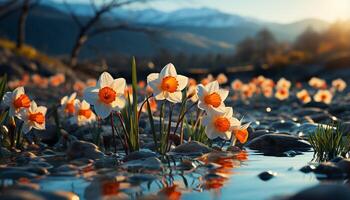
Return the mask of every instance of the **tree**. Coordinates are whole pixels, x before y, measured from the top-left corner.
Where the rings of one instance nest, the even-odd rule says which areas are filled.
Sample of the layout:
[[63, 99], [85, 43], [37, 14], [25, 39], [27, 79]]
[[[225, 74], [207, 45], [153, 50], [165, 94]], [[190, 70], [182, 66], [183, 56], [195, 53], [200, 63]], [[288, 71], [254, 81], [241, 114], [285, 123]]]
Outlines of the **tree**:
[[29, 13], [30, 6], [31, 0], [24, 0], [22, 4], [21, 12], [19, 18], [17, 26], [17, 37], [16, 46], [19, 50], [23, 45], [23, 44], [25, 41], [25, 30], [26, 20]]
[[264, 28], [260, 31], [257, 34], [255, 38], [257, 47], [257, 53], [260, 59], [264, 62], [265, 62], [268, 55], [268, 54], [273, 53], [276, 51], [278, 45], [276, 40], [274, 36], [269, 30]]
[[239, 61], [237, 62], [244, 62], [242, 63], [254, 61], [253, 60], [254, 58], [254, 56], [256, 53], [256, 42], [253, 38], [249, 37], [247, 37], [247, 38], [238, 43], [236, 47], [235, 54], [235, 59]]
[[13, 13], [19, 9], [20, 8], [20, 4], [19, 0], [7, 0], [9, 1], [2, 2], [0, 5], [0, 20], [4, 19], [5, 18], [9, 15]]
[[321, 41], [321, 39], [320, 34], [315, 31], [314, 31], [312, 27], [308, 27], [303, 33], [298, 36], [294, 44], [294, 48], [297, 50], [305, 51], [313, 54], [316, 53]]
[[112, 11], [117, 8], [119, 8], [123, 6], [140, 2], [144, 2], [148, 0], [115, 0], [105, 1], [100, 5], [96, 5], [94, 0], [91, 0], [90, 3], [94, 11], [93, 15], [83, 23], [75, 13], [70, 8], [68, 2], [64, 1], [66, 5], [70, 10], [70, 14], [72, 18], [79, 28], [78, 34], [70, 54], [69, 65], [74, 68], [77, 65], [78, 57], [80, 53], [81, 49], [88, 39], [99, 34], [111, 31], [120, 30], [128, 30], [137, 31], [150, 32], [152, 31], [145, 28], [130, 26], [129, 24], [125, 23], [108, 24], [108, 25], [104, 24], [100, 22], [104, 15]]

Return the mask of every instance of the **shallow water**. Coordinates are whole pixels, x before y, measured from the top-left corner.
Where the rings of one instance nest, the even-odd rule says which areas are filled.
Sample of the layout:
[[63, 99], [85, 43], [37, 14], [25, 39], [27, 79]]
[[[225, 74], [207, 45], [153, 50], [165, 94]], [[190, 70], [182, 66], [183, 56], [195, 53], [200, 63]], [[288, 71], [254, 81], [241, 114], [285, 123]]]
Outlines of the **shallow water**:
[[[264, 156], [248, 150], [248, 159], [244, 161], [238, 166], [233, 167], [229, 169], [227, 180], [220, 182], [223, 185], [208, 187], [203, 187], [203, 176], [198, 172], [182, 174], [177, 171], [172, 171], [172, 182], [182, 185], [181, 194], [181, 199], [240, 199], [244, 200], [259, 199], [270, 199], [275, 196], [292, 194], [300, 190], [318, 183], [318, 181], [313, 173], [305, 174], [298, 170], [312, 160], [313, 153], [309, 152], [293, 157], [280, 157]], [[86, 189], [90, 184], [89, 179], [73, 177], [50, 176], [38, 182], [43, 190], [50, 191], [55, 191], [59, 188], [65, 191], [71, 191], [77, 194], [82, 199], [86, 199]], [[135, 199], [135, 195], [140, 196], [146, 196], [150, 194], [154, 194], [161, 189], [160, 183], [165, 181], [158, 177], [158, 180], [146, 183], [130, 188], [124, 192]], [[277, 176], [268, 181], [262, 181], [257, 175], [262, 172], [270, 170], [277, 173]], [[185, 186], [183, 176], [187, 182], [187, 187]], [[166, 177], [169, 178], [169, 174], [162, 174]]]

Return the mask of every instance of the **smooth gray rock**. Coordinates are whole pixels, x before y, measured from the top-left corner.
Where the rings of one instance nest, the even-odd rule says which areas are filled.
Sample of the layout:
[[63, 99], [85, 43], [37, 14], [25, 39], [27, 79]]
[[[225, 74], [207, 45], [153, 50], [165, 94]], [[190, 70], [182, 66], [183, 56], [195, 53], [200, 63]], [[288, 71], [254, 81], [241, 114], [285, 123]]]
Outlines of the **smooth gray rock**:
[[348, 186], [337, 184], [322, 184], [303, 190], [296, 194], [286, 199], [289, 200], [339, 200], [345, 200], [350, 199], [350, 191], [348, 187]]
[[211, 152], [213, 150], [204, 144], [196, 141], [190, 141], [192, 142], [182, 144], [178, 146], [174, 149], [171, 151], [178, 154], [195, 155], [200, 155]]
[[275, 155], [279, 155], [279, 154], [283, 155], [283, 152], [290, 151], [290, 150], [299, 151], [306, 151], [310, 149], [311, 147], [309, 143], [295, 136], [284, 134], [275, 133], [271, 134], [266, 134], [256, 138], [248, 142], [245, 146], [253, 150], [257, 150], [267, 154]]

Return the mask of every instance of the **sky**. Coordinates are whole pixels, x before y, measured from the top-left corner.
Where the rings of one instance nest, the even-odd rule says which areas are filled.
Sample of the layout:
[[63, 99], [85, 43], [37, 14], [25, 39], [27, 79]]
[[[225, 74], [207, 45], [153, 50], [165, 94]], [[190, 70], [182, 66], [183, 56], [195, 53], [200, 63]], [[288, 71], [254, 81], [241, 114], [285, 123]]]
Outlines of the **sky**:
[[[261, 20], [283, 23], [288, 23], [308, 18], [316, 18], [328, 21], [330, 22], [338, 20], [350, 19], [350, 0], [154, 0], [156, 1], [149, 2], [145, 4], [132, 6], [132, 9], [154, 8], [160, 10], [167, 11], [171, 11], [183, 8], [199, 8], [204, 7], [213, 8], [228, 13], [237, 14], [248, 17], [252, 17]], [[75, 2], [89, 3], [91, 0], [69, 0]], [[104, 0], [95, 0], [97, 2]]]

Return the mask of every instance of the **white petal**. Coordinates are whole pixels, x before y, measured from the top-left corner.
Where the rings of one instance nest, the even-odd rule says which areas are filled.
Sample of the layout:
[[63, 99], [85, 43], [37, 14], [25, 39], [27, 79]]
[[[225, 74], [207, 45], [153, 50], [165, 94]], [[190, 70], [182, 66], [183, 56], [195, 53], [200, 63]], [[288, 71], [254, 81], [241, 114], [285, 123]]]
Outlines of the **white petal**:
[[125, 107], [126, 101], [124, 97], [125, 96], [118, 96], [120, 97], [116, 97], [115, 101], [111, 103], [111, 108], [113, 108], [113, 110], [118, 111], [119, 111]]
[[13, 98], [12, 100], [12, 92], [6, 92], [3, 97], [3, 104], [7, 106], [11, 106]]
[[13, 95], [14, 99], [16, 99], [21, 95], [25, 93], [24, 88], [23, 87], [19, 87], [17, 88], [13, 91]]
[[228, 140], [231, 138], [232, 132], [231, 131], [227, 131], [227, 132], [219, 134], [219, 137], [223, 139]]
[[99, 89], [95, 87], [87, 87], [84, 91], [83, 95], [84, 99], [85, 100], [90, 104], [94, 105], [97, 101], [98, 99], [98, 95]]
[[160, 91], [159, 87], [160, 89], [161, 80], [159, 79], [155, 79], [149, 82], [148, 81], [148, 85], [155, 91], [153, 92], [157, 91]]
[[112, 76], [107, 72], [103, 72], [100, 76], [98, 81], [97, 83], [97, 87], [102, 88], [106, 86], [110, 86], [113, 82], [114, 80]]
[[166, 65], [161, 71], [159, 76], [161, 79], [167, 76], [169, 76], [176, 77], [177, 75], [176, 69], [175, 68], [173, 64], [171, 63], [170, 63]]
[[215, 108], [211, 106], [212, 109], [220, 113], [225, 113], [225, 109], [226, 107], [224, 103], [222, 101], [221, 104], [217, 107]]
[[35, 112], [37, 109], [37, 105], [35, 101], [33, 100], [30, 105], [29, 110], [29, 112]]
[[197, 87], [197, 92], [200, 99], [204, 98], [204, 97], [207, 93], [207, 91], [205, 87], [206, 86], [204, 86], [201, 84], [200, 83]]
[[77, 93], [75, 92], [71, 94], [68, 100], [68, 102], [70, 102], [75, 99], [76, 99]]
[[232, 118], [234, 117], [230, 118], [230, 125], [232, 130], [235, 129], [239, 129], [241, 126], [241, 122], [236, 118]]
[[222, 101], [224, 101], [227, 97], [229, 93], [229, 91], [224, 89], [221, 89], [218, 91], [217, 92], [219, 95]]
[[61, 105], [65, 105], [66, 104], [68, 100], [68, 96], [64, 96], [61, 100]]
[[33, 128], [37, 129], [38, 130], [45, 130], [45, 123], [39, 124], [35, 122], [33, 124]]
[[188, 84], [188, 77], [181, 75], [177, 75], [176, 79], [178, 83], [178, 87], [177, 90], [183, 90]]
[[207, 91], [207, 92], [211, 94], [211, 93], [216, 92], [219, 90], [219, 83], [217, 81], [213, 81], [209, 83], [205, 86], [205, 87]]
[[199, 108], [203, 110], [208, 110], [209, 109], [207, 105], [207, 103], [206, 105], [203, 101], [199, 100], [198, 103], [198, 108]]
[[167, 97], [165, 97], [165, 93], [163, 92], [159, 92], [161, 93], [155, 94], [154, 98], [157, 100], [163, 100]]
[[18, 112], [16, 116], [23, 121], [26, 121], [27, 119], [28, 113], [28, 109], [26, 109], [22, 108], [22, 110], [21, 108], [19, 112]]
[[208, 126], [210, 123], [212, 119], [211, 118], [209, 115], [207, 115], [203, 117], [203, 121], [202, 122], [204, 126]]
[[208, 124], [210, 125], [206, 126], [206, 134], [209, 139], [214, 139], [218, 137], [218, 134], [217, 134], [215, 129], [212, 125]]
[[232, 117], [233, 115], [233, 108], [231, 107], [227, 107], [223, 110], [225, 110], [225, 115], [223, 116], [228, 117]]
[[84, 100], [81, 102], [81, 109], [85, 110], [90, 109], [90, 104]]
[[148, 84], [153, 81], [157, 79], [159, 79], [159, 73], [152, 73], [148, 75], [147, 78], [147, 84]]
[[126, 86], [126, 80], [123, 78], [119, 78], [117, 79], [116, 79], [113, 81], [112, 88], [116, 93], [120, 94], [124, 94], [124, 93]]
[[169, 93], [168, 92], [168, 96], [167, 100], [173, 103], [180, 103], [182, 100], [182, 92], [180, 91], [175, 91], [177, 92]]
[[38, 109], [35, 111], [42, 113], [45, 117], [47, 110], [48, 109], [44, 106], [40, 106], [36, 108]]
[[94, 108], [97, 114], [98, 115], [103, 119], [107, 118], [110, 114], [112, 110], [111, 106], [101, 103], [97, 102], [94, 106]]

